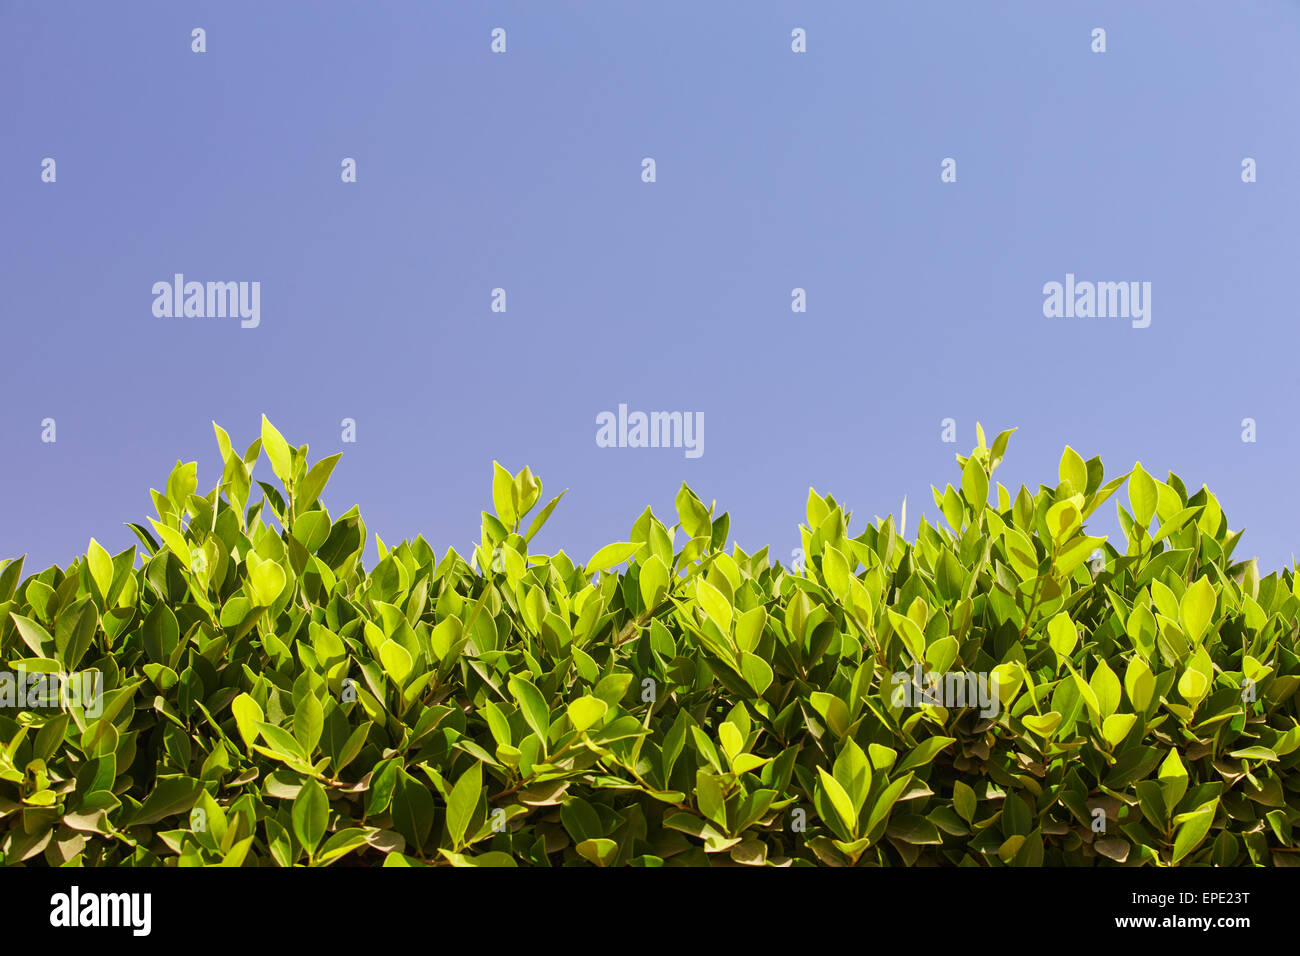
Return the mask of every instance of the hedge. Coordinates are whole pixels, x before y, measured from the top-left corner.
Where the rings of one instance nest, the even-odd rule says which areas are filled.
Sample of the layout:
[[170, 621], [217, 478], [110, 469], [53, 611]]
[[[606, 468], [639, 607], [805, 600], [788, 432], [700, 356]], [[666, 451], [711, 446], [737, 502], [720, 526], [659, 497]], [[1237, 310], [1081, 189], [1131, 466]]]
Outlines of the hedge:
[[[219, 486], [198, 496], [196, 462], [176, 465], [136, 546], [112, 556], [95, 539], [73, 565], [23, 577], [23, 558], [0, 563], [0, 851], [6, 864], [170, 866], [1185, 865], [1294, 865], [1300, 804], [1297, 630], [1300, 584], [1293, 568], [1261, 577], [1256, 562], [1232, 560], [1238, 539], [1214, 495], [1134, 469], [1106, 482], [1101, 462], [1065, 449], [1055, 484], [1013, 493], [993, 479], [1012, 432], [957, 458], [960, 482], [933, 491], [943, 524], [920, 523], [911, 540], [890, 516], [850, 535], [850, 515], [837, 499], [810, 490], [796, 568], [728, 544], [729, 518], [682, 485], [671, 527], [647, 508], [627, 535], [584, 562], [531, 552], [530, 543], [564, 495], [543, 505], [540, 479], [493, 464], [492, 505], [472, 554], [437, 553], [421, 536], [392, 547], [377, 539], [379, 563], [365, 571], [366, 527], [357, 508], [332, 517], [321, 497], [339, 455], [310, 464], [264, 417], [260, 437], [241, 455], [214, 424], [224, 466]], [[1084, 521], [1114, 496], [1122, 545], [1085, 533]], [[279, 484], [252, 480], [263, 455]]]

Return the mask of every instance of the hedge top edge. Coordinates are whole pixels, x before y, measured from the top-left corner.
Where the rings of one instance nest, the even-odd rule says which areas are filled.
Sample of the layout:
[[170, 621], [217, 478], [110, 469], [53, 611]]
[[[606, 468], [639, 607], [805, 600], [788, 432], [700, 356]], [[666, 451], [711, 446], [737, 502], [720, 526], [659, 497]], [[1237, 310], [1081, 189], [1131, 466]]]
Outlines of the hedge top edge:
[[[73, 564], [23, 577], [24, 558], [0, 561], [0, 845], [3, 862], [54, 865], [1144, 865], [1291, 865], [1300, 861], [1293, 828], [1300, 816], [1299, 586], [1294, 568], [1261, 576], [1256, 560], [1233, 561], [1238, 540], [1214, 494], [1134, 469], [1107, 482], [1101, 462], [1065, 448], [1054, 485], [1012, 492], [994, 479], [1014, 428], [958, 457], [959, 483], [933, 490], [943, 523], [921, 521], [910, 541], [890, 516], [850, 535], [850, 514], [834, 497], [808, 490], [801, 565], [791, 569], [727, 543], [729, 519], [682, 484], [672, 526], [646, 508], [625, 540], [603, 546], [583, 565], [529, 547], [565, 494], [543, 501], [541, 479], [493, 464], [492, 505], [469, 560], [449, 549], [440, 558], [422, 537], [390, 546], [377, 538], [379, 563], [362, 567], [368, 535], [357, 507], [332, 518], [321, 497], [340, 455], [312, 462], [263, 416], [260, 435], [241, 455], [214, 422], [224, 468], [217, 488], [197, 495], [197, 462], [176, 464], [135, 547], [112, 556], [95, 539]], [[1085, 531], [1086, 520], [1127, 484], [1127, 503], [1116, 498], [1123, 548]], [[279, 486], [251, 476], [264, 453]]]

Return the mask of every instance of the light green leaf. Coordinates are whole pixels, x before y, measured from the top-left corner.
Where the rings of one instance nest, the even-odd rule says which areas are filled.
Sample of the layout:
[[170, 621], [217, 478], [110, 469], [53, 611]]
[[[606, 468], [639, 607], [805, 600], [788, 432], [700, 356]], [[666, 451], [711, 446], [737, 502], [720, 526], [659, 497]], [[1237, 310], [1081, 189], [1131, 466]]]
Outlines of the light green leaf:
[[851, 799], [840, 783], [823, 768], [819, 766], [818, 771], [823, 789], [831, 804], [846, 829], [857, 837], [857, 817]]
[[475, 762], [458, 780], [447, 799], [447, 827], [455, 849], [459, 850], [463, 848], [466, 834], [483, 789], [481, 763]]
[[1129, 477], [1129, 498], [1132, 512], [1138, 526], [1144, 530], [1148, 528], [1156, 512], [1157, 500], [1157, 488], [1154, 480], [1142, 467], [1138, 461]]
[[613, 840], [606, 838], [596, 838], [582, 841], [575, 845], [574, 849], [581, 856], [599, 867], [611, 866], [615, 861], [618, 851], [618, 844]]
[[265, 717], [261, 708], [253, 698], [247, 693], [242, 693], [232, 701], [231, 706], [232, 713], [235, 718], [238, 732], [245, 746], [251, 746], [258, 738], [258, 733], [257, 723], [264, 721]]
[[341, 458], [341, 454], [335, 454], [317, 462], [307, 473], [297, 493], [295, 506], [299, 513], [304, 512], [311, 504], [317, 500], [327, 483], [335, 466]]
[[514, 479], [510, 472], [494, 460], [493, 465], [494, 473], [492, 487], [493, 504], [497, 517], [507, 529], [513, 529], [519, 520], [513, 500]]
[[955, 742], [955, 738], [943, 736], [932, 736], [923, 741], [905, 756], [895, 769], [895, 775], [926, 766], [944, 749]]
[[729, 721], [724, 721], [719, 728], [719, 741], [725, 754], [730, 762], [738, 755], [744, 751], [745, 741], [738, 728]]
[[700, 606], [713, 621], [717, 624], [724, 634], [729, 634], [732, 617], [732, 606], [726, 597], [716, 587], [700, 577], [697, 581], [697, 593]]
[[661, 601], [668, 588], [669, 576], [667, 568], [663, 560], [657, 555], [653, 555], [640, 565], [639, 576], [639, 589], [644, 604], [647, 610], [652, 609]]
[[112, 559], [108, 552], [92, 537], [89, 543], [87, 554], [87, 561], [92, 579], [101, 597], [107, 599], [109, 590], [114, 576], [114, 568]]
[[305, 753], [310, 757], [314, 752], [320, 740], [324, 723], [324, 713], [322, 705], [314, 694], [309, 693], [304, 696], [300, 705], [294, 712], [293, 729], [296, 738], [302, 746]]
[[761, 605], [745, 612], [737, 619], [735, 636], [736, 644], [743, 653], [750, 654], [755, 650], [761, 638], [767, 619], [766, 611]]
[[254, 599], [259, 607], [271, 607], [284, 590], [287, 579], [284, 571], [276, 561], [259, 557], [256, 552], [250, 550], [245, 558], [248, 569], [248, 580]]
[[1202, 843], [1213, 823], [1218, 801], [1216, 797], [1188, 815], [1177, 831], [1174, 842], [1172, 861], [1176, 865], [1195, 850]]
[[184, 536], [177, 530], [167, 525], [160, 523], [151, 517], [149, 521], [164, 543], [178, 558], [183, 566], [187, 569], [191, 568], [192, 558], [191, 549]]
[[264, 413], [262, 417], [261, 434], [262, 449], [266, 452], [274, 474], [287, 486], [293, 476], [293, 459], [290, 447], [279, 431], [271, 424]]
[[379, 650], [379, 658], [385, 672], [399, 688], [403, 687], [413, 668], [413, 660], [409, 652], [402, 645], [391, 639], [387, 639], [381, 644]]
[[1062, 715], [1054, 710], [1042, 715], [1025, 715], [1022, 719], [1023, 724], [1034, 733], [1045, 739], [1049, 739], [1062, 722]]
[[1192, 645], [1198, 644], [1205, 634], [1214, 612], [1216, 601], [1214, 589], [1206, 577], [1201, 577], [1185, 590], [1179, 606], [1179, 614], [1182, 627]]
[[590, 575], [597, 571], [603, 571], [623, 563], [635, 555], [643, 545], [639, 543], [629, 542], [616, 542], [605, 546], [598, 550], [586, 565], [585, 574]]
[[1145, 711], [1155, 693], [1155, 680], [1150, 667], [1139, 657], [1135, 655], [1130, 661], [1125, 673], [1125, 689], [1131, 703], [1137, 711], [1141, 712]]
[[1103, 658], [1098, 664], [1090, 680], [1090, 686], [1096, 697], [1099, 711], [1103, 720], [1115, 713], [1118, 708], [1121, 698], [1121, 686], [1118, 678]]
[[1102, 729], [1102, 736], [1112, 748], [1118, 745], [1129, 733], [1137, 719], [1135, 715], [1115, 713], [1104, 718]]
[[570, 703], [567, 709], [568, 716], [575, 730], [582, 732], [594, 725], [603, 718], [609, 708], [606, 702], [594, 696], [586, 695]]
[[322, 786], [314, 779], [308, 779], [293, 800], [292, 811], [292, 822], [294, 833], [311, 858], [323, 837], [327, 827], [329, 806], [328, 799]]
[[1087, 490], [1088, 476], [1086, 462], [1074, 449], [1067, 445], [1064, 450], [1059, 463], [1058, 472], [1060, 482], [1069, 486], [1066, 490], [1066, 494], [1085, 494]]
[[511, 693], [518, 703], [525, 720], [544, 745], [549, 731], [550, 723], [550, 711], [545, 699], [540, 690], [526, 678], [517, 675], [510, 678], [508, 685]]
[[1078, 640], [1077, 628], [1067, 613], [1061, 610], [1049, 622], [1048, 626], [1049, 638], [1049, 645], [1061, 659], [1068, 658], [1077, 644]]
[[924, 662], [924, 656], [926, 643], [924, 634], [916, 623], [910, 618], [897, 613], [891, 608], [887, 608], [888, 615], [893, 628], [913, 657], [918, 662]]
[[962, 483], [962, 492], [967, 502], [971, 507], [973, 512], [977, 515], [983, 510], [987, 501], [988, 489], [988, 477], [982, 466], [972, 454], [967, 460], [963, 468]]
[[850, 576], [848, 561], [842, 553], [831, 545], [826, 545], [823, 551], [822, 560], [822, 571], [825, 582], [830, 591], [838, 600], [843, 601], [848, 597], [850, 586], [849, 580]]

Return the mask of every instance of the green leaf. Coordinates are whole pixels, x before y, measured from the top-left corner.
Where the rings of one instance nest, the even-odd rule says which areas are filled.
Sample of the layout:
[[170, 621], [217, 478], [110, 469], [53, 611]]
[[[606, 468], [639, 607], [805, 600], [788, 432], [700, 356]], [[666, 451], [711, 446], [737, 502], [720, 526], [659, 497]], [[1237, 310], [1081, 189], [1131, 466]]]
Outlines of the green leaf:
[[434, 798], [428, 789], [403, 771], [398, 776], [398, 780], [392, 803], [393, 826], [406, 840], [409, 847], [418, 848], [422, 847], [432, 829], [435, 809]]
[[744, 752], [745, 741], [738, 728], [732, 722], [724, 721], [719, 728], [719, 741], [729, 762], [733, 762], [736, 756]]
[[459, 850], [464, 847], [466, 833], [483, 791], [482, 774], [482, 765], [476, 761], [458, 780], [447, 799], [447, 828], [455, 850]]
[[1157, 505], [1157, 491], [1155, 481], [1143, 469], [1139, 461], [1130, 474], [1128, 491], [1131, 509], [1137, 525], [1143, 529], [1148, 528], [1155, 514]]
[[1258, 746], [1252, 746], [1231, 751], [1228, 756], [1237, 759], [1245, 759], [1260, 760], [1272, 762], [1276, 762], [1279, 758], [1277, 753], [1269, 748]]
[[381, 760], [373, 769], [364, 809], [365, 816], [372, 816], [385, 813], [391, 805], [392, 798], [396, 791], [400, 762], [395, 759]]
[[809, 529], [818, 529], [830, 513], [830, 508], [819, 494], [810, 486], [805, 508], [807, 521]]
[[549, 502], [533, 520], [524, 536], [525, 542], [530, 542], [539, 530], [543, 527], [545, 523], [567, 491], [567, 488]]
[[1102, 736], [1112, 748], [1116, 746], [1127, 736], [1137, 719], [1135, 715], [1114, 713], [1104, 718], [1102, 729]]
[[263, 721], [259, 721], [254, 724], [271, 750], [280, 755], [295, 759], [302, 763], [308, 763], [308, 756], [294, 736], [284, 729], [272, 724]]
[[513, 529], [519, 520], [513, 500], [514, 479], [510, 472], [494, 460], [492, 491], [494, 509], [497, 517], [507, 529]]
[[1141, 712], [1145, 711], [1155, 692], [1155, 679], [1150, 668], [1140, 657], [1134, 656], [1129, 662], [1125, 675], [1125, 690], [1131, 703], [1137, 711]]
[[870, 812], [865, 828], [865, 833], [870, 836], [883, 826], [888, 819], [892, 808], [904, 791], [911, 783], [914, 778], [913, 773], [907, 773], [900, 776], [888, 785], [876, 800]]
[[1058, 613], [1048, 623], [1049, 643], [1060, 659], [1068, 658], [1077, 644], [1078, 640], [1077, 629], [1067, 613], [1063, 611]]
[[337, 463], [341, 458], [341, 454], [335, 454], [317, 462], [307, 473], [298, 490], [295, 502], [295, 506], [300, 514], [304, 512], [317, 500], [327, 484]]
[[604, 867], [612, 865], [617, 857], [618, 845], [615, 841], [605, 838], [583, 840], [575, 846], [576, 852], [585, 859], [600, 867]]
[[895, 769], [895, 774], [899, 774], [926, 766], [943, 750], [951, 744], [955, 742], [955, 738], [942, 736], [934, 736], [923, 741], [909, 753]]
[[1214, 589], [1206, 577], [1201, 577], [1185, 590], [1179, 606], [1180, 620], [1183, 629], [1192, 645], [1198, 644], [1206, 632], [1214, 612], [1216, 601]]
[[753, 690], [757, 696], [763, 696], [774, 681], [774, 673], [770, 665], [759, 656], [745, 652], [741, 657], [741, 672], [746, 682]]
[[223, 463], [230, 458], [232, 451], [231, 441], [226, 431], [213, 420], [212, 424], [215, 436], [219, 446], [220, 453]]
[[539, 479], [534, 475], [529, 467], [525, 466], [515, 477], [513, 482], [512, 493], [517, 514], [521, 518], [529, 512], [536, 503], [541, 493], [542, 485]]
[[872, 780], [872, 770], [865, 754], [860, 747], [852, 738], [847, 738], [834, 763], [832, 774], [852, 800], [855, 818], [859, 815], [871, 790]]
[[[751, 654], [757, 648], [767, 621], [767, 612], [760, 605], [742, 613], [737, 620], [735, 631], [735, 640], [738, 647], [744, 654]], [[750, 675], [746, 674], [747, 680]]]
[[491, 851], [475, 855], [468, 855], [456, 853], [441, 848], [440, 853], [456, 867], [471, 867], [514, 868], [518, 865], [512, 856], [500, 851]]
[[586, 565], [585, 574], [590, 575], [598, 571], [603, 571], [623, 563], [636, 554], [642, 545], [638, 543], [628, 542], [615, 542], [599, 549]]
[[1049, 739], [1060, 725], [1063, 717], [1059, 712], [1052, 711], [1042, 715], [1026, 715], [1021, 719], [1025, 726], [1034, 733], [1045, 739]]
[[193, 560], [190, 547], [184, 536], [175, 529], [150, 518], [150, 522], [160, 537], [162, 541], [177, 557], [185, 568], [189, 569]]
[[701, 536], [710, 530], [710, 512], [684, 482], [675, 499], [675, 505], [682, 529], [692, 538]]
[[180, 635], [179, 625], [175, 615], [168, 605], [159, 601], [150, 610], [143, 623], [141, 630], [141, 639], [149, 658], [155, 662], [166, 663], [171, 657], [178, 643]]
[[1179, 694], [1195, 707], [1208, 694], [1210, 685], [1208, 679], [1196, 669], [1189, 667], [1183, 673], [1178, 680], [1177, 687]]
[[292, 824], [294, 833], [311, 858], [324, 835], [328, 820], [329, 802], [323, 787], [314, 779], [307, 779], [292, 803]]
[[258, 724], [264, 721], [265, 717], [261, 708], [253, 698], [247, 693], [241, 693], [231, 702], [231, 709], [236, 721], [238, 732], [245, 746], [250, 746], [257, 740], [259, 735]]
[[1096, 697], [1100, 714], [1103, 720], [1115, 713], [1119, 706], [1121, 698], [1121, 686], [1118, 678], [1103, 658], [1097, 665], [1090, 680], [1090, 686]]
[[1186, 792], [1188, 787], [1188, 774], [1176, 750], [1171, 749], [1159, 769], [1157, 777], [1164, 800], [1164, 806], [1171, 811], [1178, 803]]
[[1173, 849], [1172, 862], [1177, 864], [1198, 848], [1208, 833], [1213, 823], [1218, 802], [1217, 796], [1188, 815], [1176, 832]]
[[643, 603], [647, 610], [653, 609], [662, 599], [668, 588], [669, 582], [669, 576], [667, 568], [662, 559], [657, 555], [653, 555], [640, 566], [639, 577], [639, 588]]
[[823, 720], [828, 728], [838, 737], [842, 736], [848, 729], [850, 722], [850, 714], [847, 706], [844, 701], [835, 695], [820, 691], [814, 691], [809, 696], [809, 701], [814, 709]]
[[1083, 458], [1067, 444], [1061, 457], [1058, 468], [1058, 473], [1061, 484], [1069, 486], [1065, 489], [1067, 494], [1083, 494], [1087, 493], [1088, 477], [1087, 467]]
[[518, 703], [525, 720], [544, 746], [550, 727], [550, 712], [544, 696], [536, 686], [524, 677], [516, 675], [509, 680], [509, 690]]
[[37, 622], [11, 611], [11, 616], [20, 635], [29, 648], [39, 657], [50, 657], [56, 653], [54, 640], [46, 630]]
[[973, 822], [977, 804], [977, 799], [973, 789], [968, 785], [959, 779], [954, 781], [953, 806], [960, 817], [968, 823]]
[[284, 590], [287, 579], [284, 571], [276, 561], [259, 557], [256, 552], [250, 550], [245, 558], [248, 569], [248, 579], [252, 595], [258, 606], [269, 607], [274, 604]]
[[1072, 541], [1073, 537], [1081, 526], [1082, 516], [1074, 501], [1065, 500], [1053, 504], [1048, 510], [1046, 516], [1046, 522], [1053, 541], [1058, 545], [1062, 545]]
[[110, 587], [114, 577], [114, 568], [112, 559], [108, 552], [92, 537], [89, 542], [87, 554], [87, 561], [92, 579], [101, 598], [107, 599]]
[[838, 781], [823, 768], [818, 766], [818, 773], [821, 781], [822, 787], [844, 827], [856, 837], [858, 832], [857, 827], [857, 816], [850, 797]]
[[290, 447], [279, 431], [272, 425], [264, 414], [261, 425], [261, 444], [268, 457], [274, 473], [287, 488], [293, 476], [293, 459]]
[[889, 619], [895, 631], [916, 662], [924, 662], [925, 643], [925, 637], [919, 626], [911, 618], [897, 613], [892, 608], [887, 608]]
[[197, 462], [184, 463], [178, 462], [168, 479], [166, 486], [166, 495], [178, 515], [184, 512], [190, 495], [197, 489]]
[[838, 600], [843, 601], [850, 595], [850, 576], [848, 562], [844, 555], [833, 546], [827, 545], [823, 552], [822, 559], [822, 568], [823, 576], [829, 589]]
[[1063, 575], [1070, 575], [1087, 560], [1089, 556], [1103, 545], [1106, 539], [1102, 537], [1093, 537], [1080, 535], [1073, 538], [1062, 546], [1055, 560], [1055, 567], [1058, 574]]
[[341, 830], [331, 836], [321, 847], [316, 859], [319, 865], [327, 865], [353, 851], [367, 845], [367, 837], [371, 834], [371, 829], [360, 827], [350, 827]]
[[724, 635], [730, 634], [732, 615], [732, 607], [730, 601], [715, 587], [702, 578], [697, 580], [699, 604], [705, 612], [719, 627]]
[[1015, 527], [1007, 526], [1002, 537], [1008, 560], [1016, 573], [1024, 582], [1036, 579], [1039, 561], [1036, 550], [1028, 537]]
[[569, 719], [575, 730], [582, 732], [593, 726], [604, 717], [608, 709], [606, 702], [590, 695], [586, 695], [568, 704], [567, 712]]
[[307, 693], [294, 714], [293, 729], [295, 738], [299, 741], [305, 753], [310, 757], [314, 752], [320, 740], [324, 723], [324, 711], [320, 702], [313, 694]]
[[203, 792], [201, 784], [195, 779], [177, 776], [158, 777], [153, 790], [144, 801], [130, 821], [131, 826], [149, 826], [171, 817], [186, 814], [194, 807]]
[[967, 460], [963, 469], [962, 482], [962, 491], [963, 495], [975, 514], [979, 514], [984, 508], [987, 501], [988, 491], [988, 477], [982, 466], [972, 454]]
[[385, 673], [390, 677], [398, 688], [404, 687], [414, 665], [412, 656], [403, 646], [393, 640], [389, 639], [384, 641], [379, 648], [379, 657]]

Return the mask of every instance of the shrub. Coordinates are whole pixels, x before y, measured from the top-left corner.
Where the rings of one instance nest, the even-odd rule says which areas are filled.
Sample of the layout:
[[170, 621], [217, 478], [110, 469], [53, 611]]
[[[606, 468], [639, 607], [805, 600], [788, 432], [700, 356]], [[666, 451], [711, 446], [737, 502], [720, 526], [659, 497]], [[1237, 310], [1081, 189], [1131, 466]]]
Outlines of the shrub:
[[[439, 557], [424, 539], [379, 548], [378, 565], [362, 569], [367, 530], [356, 508], [332, 518], [320, 499], [338, 455], [313, 464], [263, 419], [261, 437], [241, 456], [216, 426], [225, 471], [217, 489], [197, 496], [196, 463], [177, 464], [136, 547], [112, 556], [94, 540], [73, 566], [22, 578], [23, 559], [0, 564], [0, 647], [7, 671], [0, 698], [0, 846], [6, 862], [154, 865], [951, 865], [1280, 864], [1297, 861], [1293, 830], [1300, 807], [1296, 572], [1259, 576], [1255, 562], [1232, 562], [1237, 540], [1213, 494], [1134, 470], [1106, 483], [1101, 463], [1065, 449], [1056, 485], [1013, 494], [993, 480], [1011, 432], [958, 458], [961, 480], [934, 495], [947, 527], [922, 522], [911, 542], [889, 517], [850, 537], [849, 515], [836, 499], [810, 491], [802, 542], [808, 566], [792, 571], [726, 543], [730, 521], [682, 486], [672, 528], [646, 509], [627, 536], [586, 561], [530, 553], [529, 543], [564, 495], [543, 506], [539, 479], [494, 465], [491, 513], [470, 561], [450, 549]], [[1117, 498], [1124, 549], [1086, 534], [1082, 523], [1126, 483], [1128, 508]], [[40, 673], [102, 680], [102, 694], [40, 700]], [[281, 485], [251, 480], [262, 453]]]

